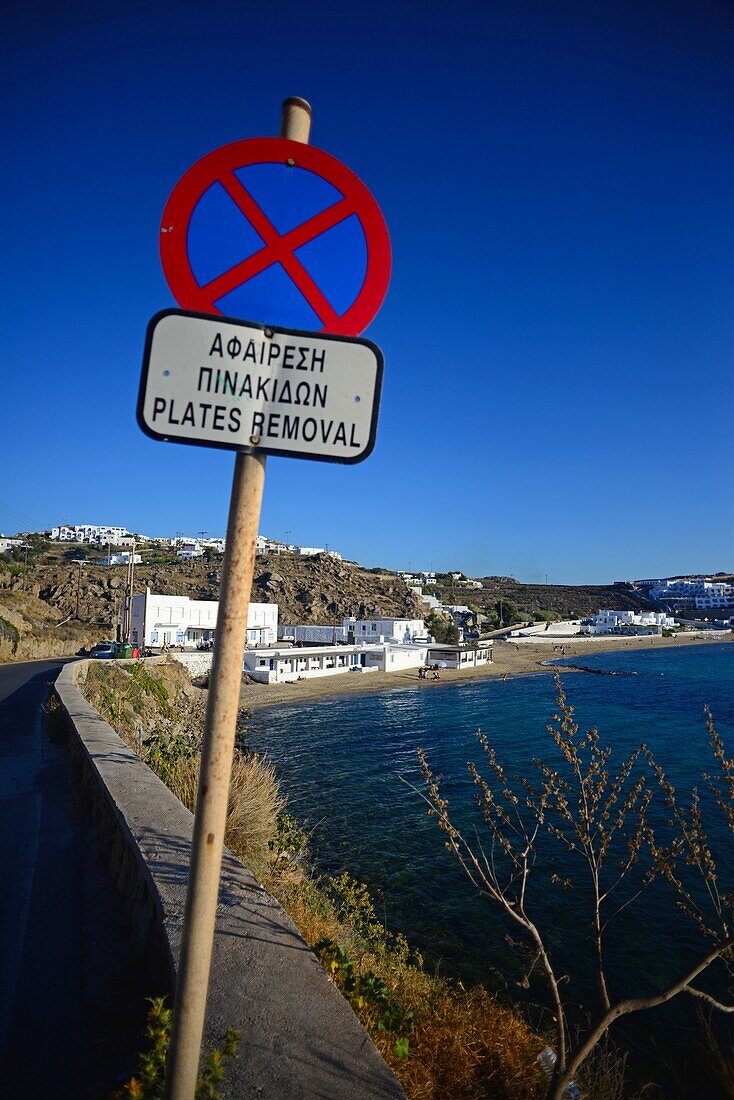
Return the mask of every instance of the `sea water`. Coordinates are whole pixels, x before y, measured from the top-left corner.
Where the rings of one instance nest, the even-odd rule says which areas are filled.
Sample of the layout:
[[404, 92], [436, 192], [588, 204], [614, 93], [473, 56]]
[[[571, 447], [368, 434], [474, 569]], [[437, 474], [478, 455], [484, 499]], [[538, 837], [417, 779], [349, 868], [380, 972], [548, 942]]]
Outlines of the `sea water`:
[[[463, 980], [480, 981], [517, 1000], [528, 964], [512, 948], [507, 937], [520, 938], [468, 882], [428, 812], [415, 749], [422, 747], [435, 773], [443, 775], [443, 793], [458, 824], [470, 832], [482, 824], [473, 805], [474, 788], [465, 765], [469, 759], [482, 766], [483, 752], [475, 737], [478, 729], [488, 736], [507, 772], [531, 775], [535, 757], [554, 762], [554, 746], [546, 728], [556, 708], [554, 680], [549, 672], [502, 680], [492, 678], [345, 697], [255, 711], [247, 742], [273, 761], [292, 812], [309, 831], [312, 855], [318, 868], [330, 874], [344, 869], [368, 885], [389, 928], [402, 931], [432, 969]], [[731, 756], [734, 752], [734, 644], [682, 644], [678, 647], [630, 649], [572, 659], [605, 675], [559, 670], [581, 728], [595, 726], [612, 750], [611, 769], [644, 741], [683, 795], [713, 766], [703, 711], [707, 703]], [[613, 995], [636, 995], [661, 989], [709, 947], [679, 915], [667, 892], [657, 885], [626, 910], [609, 930], [609, 972]], [[593, 981], [588, 967], [589, 913], [585, 879], [565, 856], [554, 866], [560, 878], [571, 877], [572, 887], [551, 887], [548, 859], [537, 874], [532, 903], [560, 969], [572, 975], [565, 990], [572, 1002], [593, 1011]], [[684, 1081], [688, 1064], [697, 1065], [697, 1056], [681, 1058], [681, 1048], [688, 1045], [690, 1013], [666, 1009], [651, 1030], [637, 1022], [619, 1033], [637, 1048], [652, 1041], [658, 1049], [652, 1062], [675, 1063], [670, 1079]], [[720, 863], [723, 883], [734, 880], [732, 838], [718, 813], [709, 812], [708, 829]], [[542, 1005], [542, 990], [533, 990], [530, 999]]]

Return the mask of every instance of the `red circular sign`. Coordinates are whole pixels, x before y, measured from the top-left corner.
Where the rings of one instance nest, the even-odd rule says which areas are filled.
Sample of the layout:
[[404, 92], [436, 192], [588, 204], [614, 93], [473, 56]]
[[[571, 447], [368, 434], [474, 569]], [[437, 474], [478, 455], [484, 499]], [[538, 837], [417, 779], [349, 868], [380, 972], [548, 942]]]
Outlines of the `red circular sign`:
[[256, 309], [264, 315], [244, 318], [286, 327], [283, 317], [306, 317], [310, 323], [289, 325], [357, 337], [377, 314], [387, 290], [391, 266], [390, 241], [385, 221], [374, 197], [354, 173], [334, 157], [318, 148], [281, 138], [258, 138], [231, 143], [209, 153], [189, 168], [173, 190], [165, 206], [160, 231], [160, 252], [164, 275], [180, 307], [202, 313], [241, 316], [241, 310]]

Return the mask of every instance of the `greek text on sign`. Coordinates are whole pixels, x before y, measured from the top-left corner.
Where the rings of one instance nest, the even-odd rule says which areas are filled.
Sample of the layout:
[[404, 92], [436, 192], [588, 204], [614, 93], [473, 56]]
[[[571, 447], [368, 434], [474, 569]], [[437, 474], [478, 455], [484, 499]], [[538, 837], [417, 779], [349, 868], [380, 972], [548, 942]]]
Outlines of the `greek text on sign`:
[[139, 425], [148, 436], [161, 440], [346, 463], [362, 462], [374, 447], [384, 360], [378, 347], [370, 341], [266, 327], [258, 324], [168, 309], [153, 316], [148, 328], [137, 415]]

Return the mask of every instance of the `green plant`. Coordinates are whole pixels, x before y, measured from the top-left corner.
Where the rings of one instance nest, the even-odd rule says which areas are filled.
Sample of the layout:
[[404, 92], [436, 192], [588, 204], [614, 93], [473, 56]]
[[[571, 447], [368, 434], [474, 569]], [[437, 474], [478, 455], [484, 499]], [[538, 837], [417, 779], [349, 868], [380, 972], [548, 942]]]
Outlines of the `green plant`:
[[[127, 1097], [131, 1100], [163, 1100], [165, 1089], [166, 1063], [171, 1035], [172, 1010], [166, 1007], [164, 998], [157, 997], [149, 999], [150, 1007], [147, 1018], [146, 1033], [149, 1047], [140, 1055], [137, 1074], [131, 1078], [112, 1099], [117, 1100]], [[226, 1059], [236, 1056], [241, 1037], [240, 1032], [234, 1029], [227, 1029], [220, 1045], [206, 1055], [202, 1072], [197, 1081], [195, 1095], [198, 1100], [217, 1100], [221, 1095], [220, 1087], [224, 1079]]]
[[314, 945], [313, 949], [323, 966], [332, 977], [338, 987], [369, 1029], [375, 1033], [385, 1030], [396, 1037], [392, 1053], [398, 1058], [407, 1058], [409, 1051], [409, 1035], [413, 1027], [413, 1013], [398, 1002], [391, 1000], [386, 982], [370, 969], [361, 974], [357, 971], [345, 947], [329, 938], [324, 938]]
[[284, 812], [278, 815], [276, 822], [276, 832], [274, 837], [269, 841], [268, 846], [275, 860], [285, 857], [295, 858], [305, 851], [307, 844], [307, 835], [290, 813]]

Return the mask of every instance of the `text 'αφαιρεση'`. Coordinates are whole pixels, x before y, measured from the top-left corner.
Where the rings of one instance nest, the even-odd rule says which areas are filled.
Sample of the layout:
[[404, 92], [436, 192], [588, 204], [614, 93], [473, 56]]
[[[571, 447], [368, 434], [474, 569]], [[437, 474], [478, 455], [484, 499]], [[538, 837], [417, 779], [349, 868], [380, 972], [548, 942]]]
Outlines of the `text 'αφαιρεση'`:
[[270, 366], [277, 365], [288, 370], [323, 372], [326, 358], [326, 348], [319, 349], [285, 342], [281, 344], [274, 340], [261, 340], [257, 342], [252, 338], [241, 340], [238, 336], [227, 337], [217, 332], [214, 338], [208, 356], [216, 356], [222, 359], [240, 360], [243, 362]]

